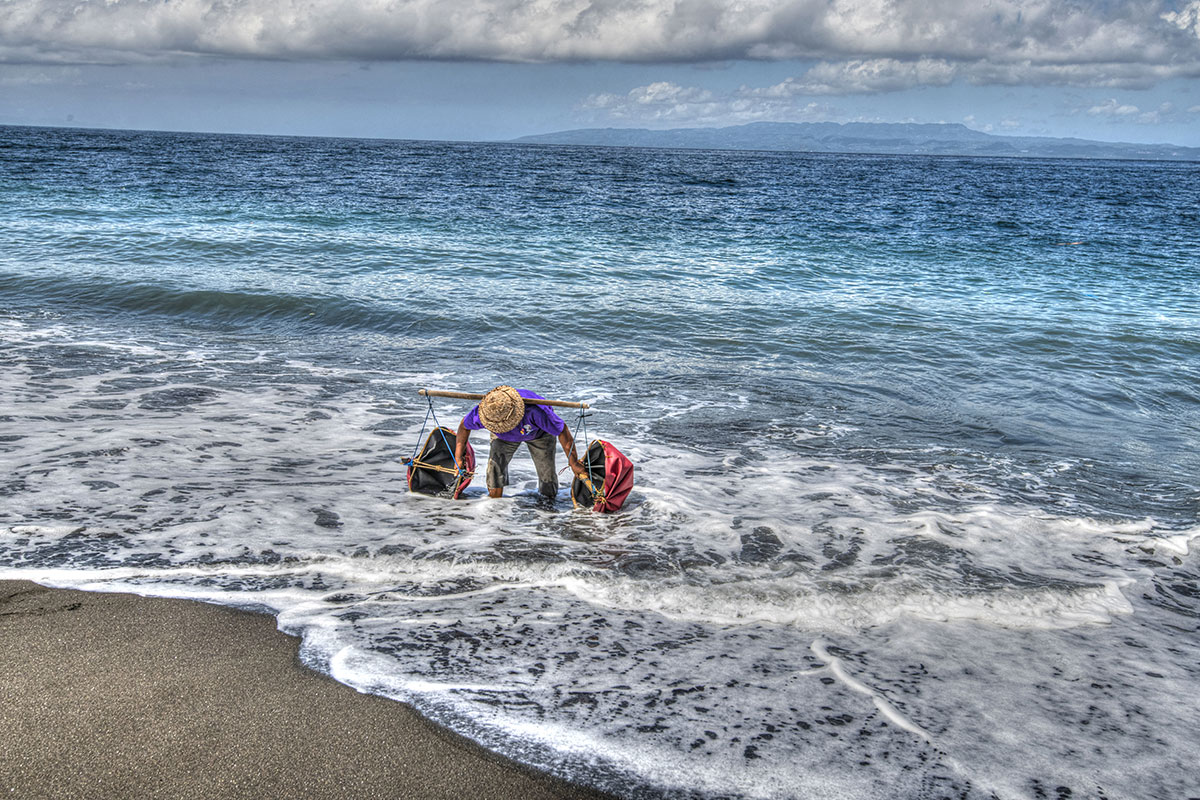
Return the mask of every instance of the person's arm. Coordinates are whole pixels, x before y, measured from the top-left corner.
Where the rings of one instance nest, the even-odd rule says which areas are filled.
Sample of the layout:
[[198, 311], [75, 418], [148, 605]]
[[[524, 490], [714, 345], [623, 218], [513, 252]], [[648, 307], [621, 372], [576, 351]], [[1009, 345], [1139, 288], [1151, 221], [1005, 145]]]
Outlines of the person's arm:
[[573, 473], [577, 476], [582, 477], [586, 476], [586, 469], [578, 457], [573, 437], [568, 427], [564, 425], [562, 432], [558, 435], [558, 439], [562, 447], [564, 452], [567, 456], [569, 465]]
[[460, 422], [456, 434], [456, 439], [454, 456], [456, 464], [460, 469], [465, 469], [464, 458], [465, 448], [468, 442], [469, 436], [469, 431], [465, 426], [465, 420]]

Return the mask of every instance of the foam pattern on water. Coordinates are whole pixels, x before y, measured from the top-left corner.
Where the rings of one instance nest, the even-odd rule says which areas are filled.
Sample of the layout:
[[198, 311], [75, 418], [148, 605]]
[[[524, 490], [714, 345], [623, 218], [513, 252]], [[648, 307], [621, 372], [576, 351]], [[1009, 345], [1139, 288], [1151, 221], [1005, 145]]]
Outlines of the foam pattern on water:
[[[1178, 797], [1196, 794], [1194, 731], [1200, 728], [1196, 538], [1200, 529], [1071, 509], [1062, 514], [1012, 499], [1038, 491], [1026, 464], [989, 456], [912, 460], [813, 453], [804, 443], [837, 441], [845, 432], [835, 419], [784, 420], [696, 447], [677, 446], [666, 432], [677, 416], [735, 412], [750, 401], [736, 394], [701, 406], [684, 394], [665, 399], [630, 423], [637, 434], [619, 443], [637, 466], [637, 488], [621, 514], [605, 517], [537, 501], [531, 465], [517, 458], [515, 498], [488, 502], [475, 485], [460, 503], [409, 495], [402, 465], [423, 423], [414, 390], [454, 376], [312, 361], [227, 342], [149, 340], [56, 320], [3, 320], [3, 453], [0, 577], [25, 577], [56, 585], [200, 599], [271, 611], [282, 629], [302, 636], [305, 662], [361, 690], [393, 696], [503, 752], [562, 775], [631, 795], [801, 797]], [[1075, 465], [1047, 465], [1048, 481]]]

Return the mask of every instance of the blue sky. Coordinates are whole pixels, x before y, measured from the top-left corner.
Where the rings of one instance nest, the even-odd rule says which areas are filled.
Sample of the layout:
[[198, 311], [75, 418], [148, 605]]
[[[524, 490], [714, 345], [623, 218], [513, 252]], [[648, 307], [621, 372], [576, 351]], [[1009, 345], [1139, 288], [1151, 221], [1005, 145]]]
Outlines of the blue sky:
[[454, 0], [0, 0], [0, 123], [463, 140], [502, 139], [575, 127], [678, 127], [762, 121], [887, 121], [956, 122], [990, 132], [1200, 145], [1200, 0], [986, 0]]

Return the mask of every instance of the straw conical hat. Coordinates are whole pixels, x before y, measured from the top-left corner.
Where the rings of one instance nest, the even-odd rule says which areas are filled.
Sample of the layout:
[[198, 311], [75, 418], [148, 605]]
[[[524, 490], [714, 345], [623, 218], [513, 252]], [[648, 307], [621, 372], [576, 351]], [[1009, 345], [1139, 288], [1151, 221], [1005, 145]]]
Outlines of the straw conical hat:
[[523, 399], [514, 387], [502, 385], [488, 392], [479, 404], [479, 416], [485, 428], [495, 434], [507, 433], [519, 425], [525, 414], [525, 408]]

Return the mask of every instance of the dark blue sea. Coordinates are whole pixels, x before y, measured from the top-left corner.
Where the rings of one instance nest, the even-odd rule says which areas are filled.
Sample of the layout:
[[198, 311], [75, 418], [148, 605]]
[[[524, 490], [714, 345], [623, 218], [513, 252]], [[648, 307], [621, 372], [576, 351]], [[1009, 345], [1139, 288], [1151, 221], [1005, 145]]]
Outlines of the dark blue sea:
[[[356, 688], [410, 702], [432, 719], [534, 767], [629, 797], [864, 798], [1189, 798], [1200, 794], [1200, 165], [1173, 163], [680, 151], [5, 128], [0, 144], [0, 575], [58, 586], [190, 598], [267, 611], [302, 640], [306, 664]], [[482, 392], [503, 383], [593, 405], [585, 436], [608, 439], [635, 462], [636, 486], [623, 510], [608, 516], [573, 508], [564, 478], [556, 504], [538, 502], [532, 461], [518, 452], [506, 498], [487, 499], [481, 474], [459, 502], [409, 494], [404, 471], [430, 409], [418, 388]], [[437, 400], [436, 420], [454, 428], [469, 404]]]

